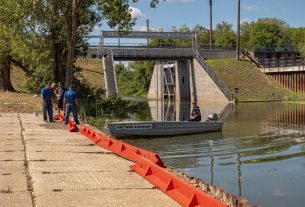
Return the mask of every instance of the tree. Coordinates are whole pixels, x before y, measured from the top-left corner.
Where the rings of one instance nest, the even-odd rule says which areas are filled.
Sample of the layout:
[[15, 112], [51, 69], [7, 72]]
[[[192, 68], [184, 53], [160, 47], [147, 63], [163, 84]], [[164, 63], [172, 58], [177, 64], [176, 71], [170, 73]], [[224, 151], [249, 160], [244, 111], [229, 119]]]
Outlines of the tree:
[[63, 3], [59, 0], [47, 0], [49, 1], [42, 0], [38, 0], [36, 8], [34, 11], [34, 18], [37, 23], [40, 35], [45, 37], [45, 40], [48, 44], [52, 61], [52, 74], [50, 78], [52, 81], [57, 82], [62, 81], [62, 74], [65, 68], [65, 59], [63, 58], [66, 54], [66, 30], [63, 25], [65, 24], [62, 12]]
[[231, 45], [236, 44], [236, 37], [235, 33], [232, 28], [233, 25], [226, 22], [222, 22], [220, 25], [220, 23], [216, 25], [215, 34], [215, 44], [218, 45]]
[[31, 1], [21, 0], [16, 1], [12, 0], [0, 0], [0, 77], [0, 89], [6, 91], [15, 91], [11, 83], [10, 76], [11, 66], [13, 59], [18, 52], [20, 48], [22, 49], [30, 40], [27, 34], [31, 31], [30, 25], [28, 23], [30, 16]]
[[[112, 28], [114, 28], [119, 31], [129, 31], [134, 24], [134, 20], [131, 16], [129, 6], [129, 0], [82, 0], [71, 0], [65, 1], [64, 14], [65, 15], [66, 27], [68, 32], [67, 45], [67, 52], [66, 75], [66, 85], [68, 85], [72, 82], [74, 61], [73, 61], [78, 29], [82, 25], [80, 20], [86, 20], [83, 18], [88, 12], [93, 14], [97, 7], [102, 18], [103, 19], [107, 20], [108, 25]], [[151, 7], [156, 7], [159, 1], [157, 0], [152, 0], [150, 3]], [[97, 22], [91, 21], [93, 22], [87, 22], [88, 24], [82, 26], [89, 26], [89, 28], [93, 28], [93, 27]], [[137, 0], [133, 0], [133, 2], [137, 2]]]
[[[201, 44], [206, 45], [210, 44], [210, 32], [208, 28], [207, 30], [207, 28], [200, 25], [196, 25], [192, 30], [192, 32], [196, 33], [197, 35], [198, 40], [199, 40], [198, 44]], [[214, 43], [212, 40], [212, 45]], [[213, 40], [214, 38], [211, 39]]]
[[291, 43], [293, 47], [298, 49], [303, 55], [304, 57], [305, 55], [305, 28], [299, 27], [301, 28], [290, 28], [289, 31], [289, 36], [291, 40]]
[[241, 35], [240, 37], [241, 47], [246, 49], [249, 50], [250, 50], [252, 46], [251, 46], [250, 42], [251, 36], [251, 31], [255, 22], [243, 22], [241, 25], [240, 30], [241, 28]]
[[154, 62], [152, 61], [136, 61], [138, 62], [133, 62], [129, 63], [128, 67], [124, 67], [124, 65], [116, 65], [117, 79], [119, 90], [120, 95], [127, 96], [140, 96], [144, 97], [146, 96], [150, 86], [150, 83], [152, 76], [154, 66]]
[[252, 27], [250, 35], [250, 39], [249, 43], [252, 49], [256, 49], [261, 47], [265, 47], [271, 49], [271, 50], [275, 49], [278, 45], [282, 45], [287, 46], [290, 42], [288, 34], [288, 30], [289, 28], [288, 24], [281, 20], [274, 18], [263, 18], [265, 19], [260, 19], [255, 22]]

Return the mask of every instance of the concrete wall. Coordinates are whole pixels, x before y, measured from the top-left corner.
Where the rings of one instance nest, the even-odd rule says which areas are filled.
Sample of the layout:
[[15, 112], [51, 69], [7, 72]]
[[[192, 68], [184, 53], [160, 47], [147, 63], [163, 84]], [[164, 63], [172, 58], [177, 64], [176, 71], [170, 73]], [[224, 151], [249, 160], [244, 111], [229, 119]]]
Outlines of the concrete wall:
[[193, 99], [199, 101], [213, 101], [226, 102], [230, 102], [227, 98], [214, 82], [211, 78], [202, 67], [198, 61], [194, 58], [192, 61], [192, 65], [193, 69], [191, 70], [193, 74], [191, 74], [192, 79], [191, 80], [191, 91], [192, 95], [194, 95]]
[[302, 66], [295, 66], [279, 67], [265, 68], [261, 68], [261, 71], [265, 73], [271, 73], [288, 72], [304, 72], [305, 70], [305, 65], [300, 65]]
[[147, 98], [152, 99], [163, 99], [163, 85], [162, 66], [160, 63], [156, 63], [158, 64], [155, 64], [153, 73]]
[[189, 77], [190, 61], [188, 60], [178, 60], [180, 61], [176, 61], [175, 68], [176, 88], [175, 95], [176, 100], [184, 100], [189, 101], [190, 99], [190, 75]]

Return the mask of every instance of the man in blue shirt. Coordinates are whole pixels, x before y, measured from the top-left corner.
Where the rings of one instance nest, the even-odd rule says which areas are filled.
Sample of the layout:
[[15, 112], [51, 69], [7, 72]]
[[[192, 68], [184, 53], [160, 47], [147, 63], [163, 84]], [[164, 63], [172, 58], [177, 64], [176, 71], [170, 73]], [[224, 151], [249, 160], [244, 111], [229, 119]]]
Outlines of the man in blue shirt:
[[72, 85], [68, 88], [70, 89], [64, 93], [64, 105], [65, 111], [64, 124], [66, 125], [68, 124], [70, 112], [72, 111], [75, 124], [77, 124], [78, 126], [79, 123], [77, 111], [77, 104], [78, 100], [77, 97], [77, 93], [74, 91], [75, 87], [76, 86]]
[[47, 83], [46, 87], [41, 90], [41, 96], [43, 107], [43, 119], [46, 123], [47, 121], [47, 113], [48, 111], [49, 122], [54, 122], [53, 117], [53, 93], [51, 89], [51, 84], [49, 83]]

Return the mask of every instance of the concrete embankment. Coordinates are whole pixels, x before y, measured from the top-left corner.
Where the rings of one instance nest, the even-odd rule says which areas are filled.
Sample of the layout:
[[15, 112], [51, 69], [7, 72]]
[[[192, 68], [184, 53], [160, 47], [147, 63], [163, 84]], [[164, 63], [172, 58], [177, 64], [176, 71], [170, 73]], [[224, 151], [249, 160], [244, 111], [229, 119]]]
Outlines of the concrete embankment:
[[1, 206], [11, 207], [16, 206], [30, 207], [31, 206], [70, 206], [179, 206], [178, 204], [135, 173], [130, 171], [129, 167], [133, 163], [95, 145], [89, 140], [79, 133], [71, 133], [64, 128], [62, 124], [54, 123], [47, 124], [42, 122], [40, 117], [35, 117], [31, 114], [1, 113], [0, 116], [0, 200]]

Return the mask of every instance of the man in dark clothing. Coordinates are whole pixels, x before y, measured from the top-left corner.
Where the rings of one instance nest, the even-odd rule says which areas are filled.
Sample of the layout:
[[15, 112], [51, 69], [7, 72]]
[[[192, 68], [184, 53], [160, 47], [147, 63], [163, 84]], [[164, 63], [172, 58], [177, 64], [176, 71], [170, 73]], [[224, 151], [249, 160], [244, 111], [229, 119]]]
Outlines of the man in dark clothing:
[[195, 122], [193, 121], [197, 122], [201, 121], [201, 113], [199, 108], [196, 103], [197, 102], [193, 102], [192, 104], [193, 108], [191, 115], [192, 118], [188, 120], [190, 121], [193, 122]]
[[60, 113], [61, 112], [59, 111], [64, 110], [63, 107], [64, 94], [67, 90], [64, 86], [64, 84], [60, 83], [58, 84], [58, 88], [56, 88], [54, 92], [56, 94], [57, 98], [57, 111], [59, 115]]
[[75, 86], [73, 85], [72, 84], [69, 88], [69, 90], [64, 93], [64, 102], [63, 102], [65, 110], [64, 124], [66, 125], [68, 124], [70, 112], [72, 111], [75, 124], [79, 124], [78, 116], [77, 111], [77, 102], [78, 102], [77, 98], [77, 94], [74, 90]]
[[54, 122], [53, 117], [53, 93], [51, 89], [51, 84], [49, 83], [47, 83], [46, 87], [41, 90], [41, 96], [43, 107], [43, 119], [46, 123], [47, 121], [47, 113], [48, 111], [49, 122]]

